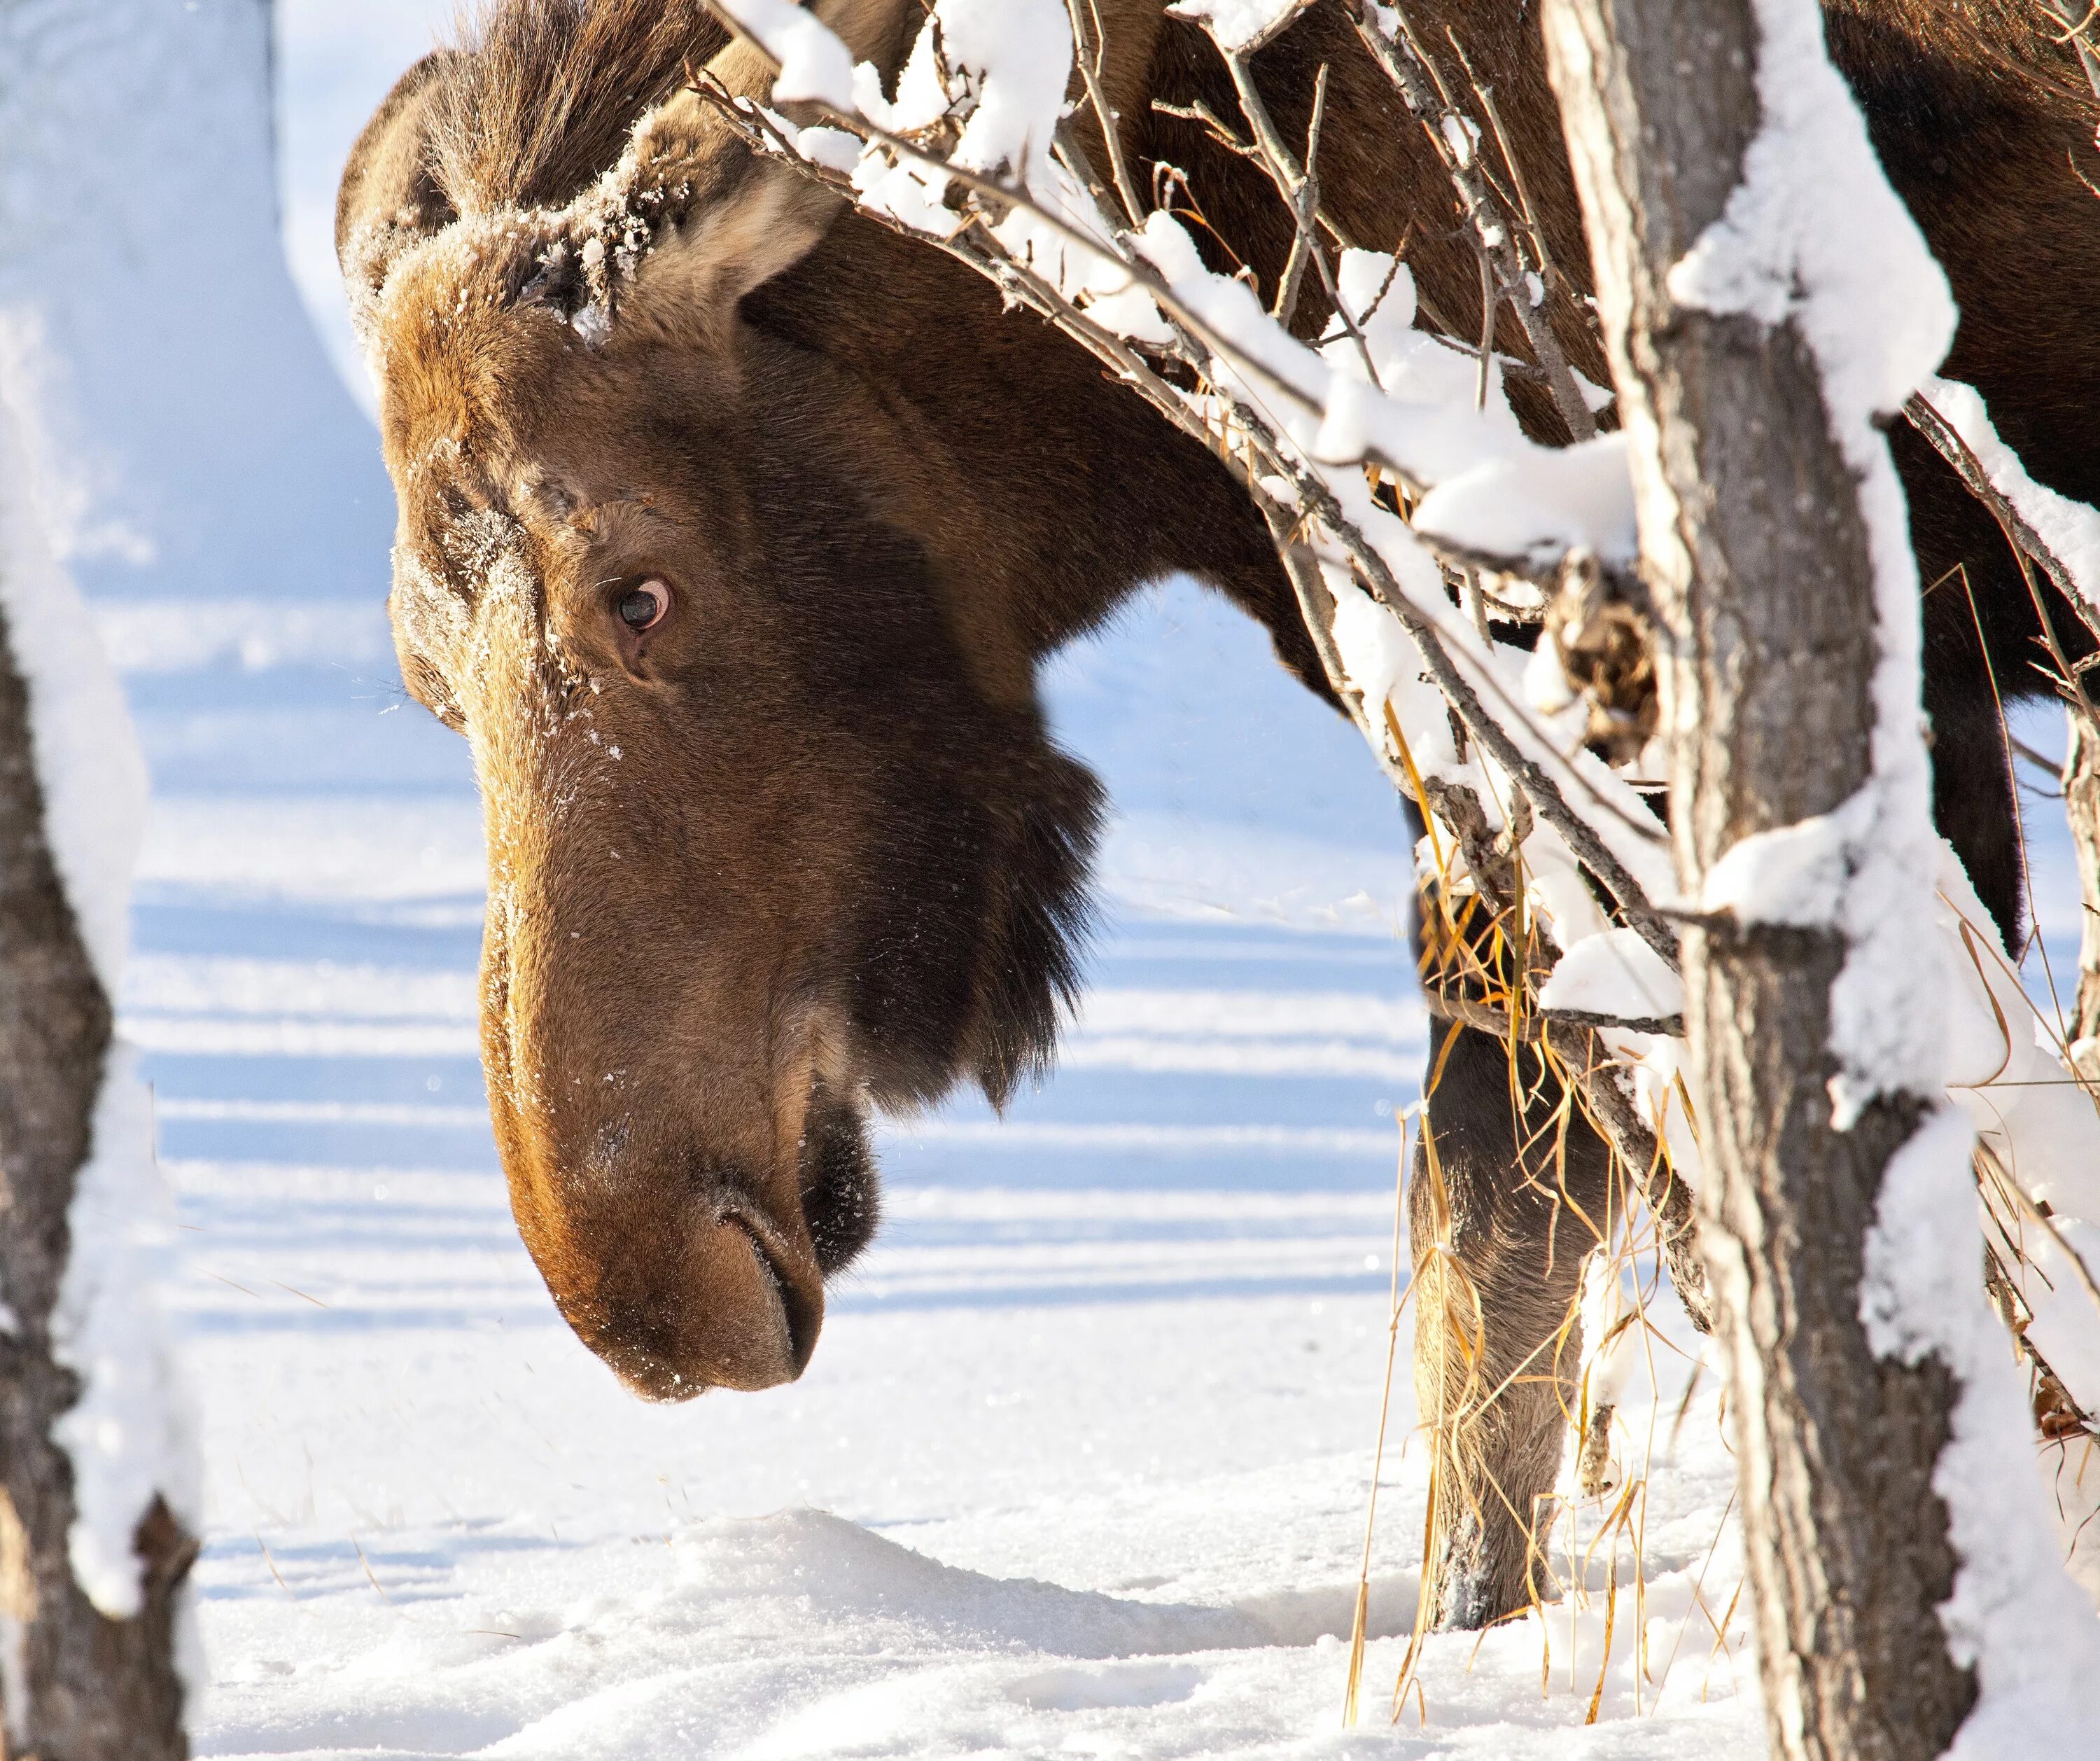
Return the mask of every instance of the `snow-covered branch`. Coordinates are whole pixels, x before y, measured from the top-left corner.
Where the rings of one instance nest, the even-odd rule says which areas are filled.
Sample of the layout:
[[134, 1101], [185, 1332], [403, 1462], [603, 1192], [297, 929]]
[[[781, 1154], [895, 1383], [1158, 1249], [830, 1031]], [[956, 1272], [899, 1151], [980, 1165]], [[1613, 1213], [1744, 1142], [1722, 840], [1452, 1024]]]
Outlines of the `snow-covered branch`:
[[[791, 19], [731, 1], [723, 14], [782, 62], [774, 104], [818, 108], [814, 125], [717, 88], [710, 95], [754, 146], [792, 160], [885, 223], [929, 236], [1088, 347], [1185, 431], [1248, 463], [1251, 492], [1320, 558], [1345, 676], [1333, 682], [1390, 767], [1416, 717], [1386, 716], [1393, 693], [1427, 677], [1439, 700], [1418, 706], [1436, 723], [1448, 707], [1498, 775], [1476, 778], [1490, 799], [1526, 798], [1539, 822], [1599, 878], [1649, 944], [1674, 960], [1674, 936], [1653, 901], [1667, 880], [1659, 828], [1636, 791], [1581, 749], [1579, 731], [1525, 702], [1520, 664], [1453, 606], [1438, 553], [1548, 577], [1573, 553], [1627, 564], [1633, 550], [1630, 493], [1617, 436], [1559, 450], [1529, 440], [1502, 397], [1502, 364], [1490, 351], [1475, 359], [1417, 329], [1412, 275], [1384, 254], [1347, 249], [1320, 274], [1333, 285], [1338, 322], [1312, 344], [1293, 334], [1243, 281], [1210, 270], [1179, 218], [1155, 208], [1137, 226], [1118, 216], [1062, 125], [1064, 86], [1042, 77], [1039, 57], [1053, 42], [1066, 69], [1072, 53], [1064, 13], [1043, 0], [1017, 9], [1008, 34], [974, 39], [937, 7], [889, 101], [870, 66], [818, 80], [801, 70], [806, 12]], [[1286, 201], [1298, 201], [1312, 174], [1282, 146], [1255, 99], [1248, 121]], [[1361, 614], [1367, 597], [1400, 624], [1401, 647], [1379, 634], [1387, 620]], [[1229, 30], [1219, 46], [1229, 67], [1244, 54]], [[1484, 407], [1475, 395], [1485, 372], [1494, 394]]]

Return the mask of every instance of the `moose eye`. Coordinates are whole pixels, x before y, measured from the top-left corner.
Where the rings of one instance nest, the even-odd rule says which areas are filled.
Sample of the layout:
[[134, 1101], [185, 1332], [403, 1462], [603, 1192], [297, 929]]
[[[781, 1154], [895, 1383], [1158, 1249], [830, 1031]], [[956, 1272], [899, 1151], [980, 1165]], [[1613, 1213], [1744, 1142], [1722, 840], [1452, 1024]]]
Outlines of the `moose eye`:
[[669, 589], [662, 581], [651, 579], [625, 592], [616, 602], [616, 611], [622, 622], [631, 630], [639, 634], [658, 626], [668, 612], [672, 598]]

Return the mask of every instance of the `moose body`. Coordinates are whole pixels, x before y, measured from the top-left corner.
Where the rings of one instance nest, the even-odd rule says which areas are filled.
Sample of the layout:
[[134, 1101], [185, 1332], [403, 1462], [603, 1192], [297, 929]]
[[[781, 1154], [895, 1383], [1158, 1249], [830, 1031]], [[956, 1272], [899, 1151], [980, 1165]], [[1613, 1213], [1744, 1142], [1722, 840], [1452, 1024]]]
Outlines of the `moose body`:
[[[929, 1102], [966, 1077], [997, 1100], [1045, 1070], [1074, 983], [1099, 789], [1047, 735], [1035, 669], [1148, 580], [1189, 572], [1266, 625], [1282, 664], [1330, 695], [1268, 531], [1227, 464], [1176, 433], [1081, 351], [942, 254], [847, 213], [786, 167], [755, 159], [686, 86], [701, 64], [733, 90], [763, 91], [763, 68], [687, 0], [501, 0], [467, 38], [408, 73], [367, 129], [344, 174], [337, 241], [380, 391], [382, 439], [400, 504], [391, 616], [409, 690], [471, 741], [485, 803], [491, 876], [480, 1012], [489, 1099], [518, 1225], [564, 1317], [632, 1388], [654, 1399], [772, 1385], [800, 1375], [821, 1326], [824, 1282], [867, 1243], [878, 1212], [867, 1110]], [[1951, 276], [1963, 319], [1948, 374], [1974, 382], [2034, 475], [2071, 497], [2100, 500], [2100, 341], [2084, 308], [2100, 258], [2100, 208], [2065, 161], [2090, 148], [2093, 110], [2071, 62], [2006, 1], [1860, 0], [1826, 7], [1829, 35], [1890, 170]], [[1454, 1247], [1482, 1300], [1481, 1374], [1510, 1390], [1475, 1426], [1467, 1492], [1444, 1532], [1440, 1618], [1477, 1625], [1535, 1594], [1534, 1501], [1554, 1482], [1568, 1397], [1565, 1352], [1518, 1378], [1562, 1325], [1580, 1266], [1529, 1168], [1501, 1042], [1441, 1024], [1432, 1109]], [[1997, 529], [1922, 441], [1895, 433], [1924, 581], [1939, 820], [2009, 936], [2020, 919], [2016, 807], [1992, 690], [2028, 691], [2037, 611]], [[1481, 292], [1441, 169], [1335, 0], [1320, 0], [1256, 64], [1278, 126], [1303, 138], [1317, 69], [1330, 69], [1324, 199], [1359, 240], [1406, 249], [1427, 308], [1478, 333]], [[1290, 221], [1257, 170], [1149, 99], [1233, 113], [1232, 86], [1207, 42], [1148, 0], [1103, 0], [1107, 82], [1134, 166], [1176, 165], [1211, 224], [1271, 287], [1290, 249]], [[1515, 0], [1419, 4], [1418, 30], [1454, 29], [1498, 99], [1559, 263], [1579, 277], [1588, 260], [1533, 15]], [[893, 70], [923, 15], [899, 0], [839, 0], [822, 8], [858, 54]], [[1579, 1199], [1608, 1178], [1604, 1145], [1578, 1127], [1551, 1178]], [[1573, 284], [1554, 294], [1555, 329], [1577, 366], [1608, 377]], [[1426, 1399], [1455, 1370], [1453, 1341], [1425, 1320], [1416, 1347]], [[1519, 382], [1518, 413], [1544, 439], [1558, 418]], [[2077, 621], [2045, 595], [2067, 647]]]

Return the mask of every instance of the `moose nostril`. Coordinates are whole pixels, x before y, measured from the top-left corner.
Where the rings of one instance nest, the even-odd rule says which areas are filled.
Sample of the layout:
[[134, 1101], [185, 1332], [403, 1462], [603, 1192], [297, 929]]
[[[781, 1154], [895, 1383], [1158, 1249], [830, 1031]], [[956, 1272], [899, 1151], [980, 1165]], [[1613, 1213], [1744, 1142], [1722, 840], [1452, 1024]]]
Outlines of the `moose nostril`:
[[821, 1309], [810, 1303], [798, 1282], [783, 1270], [780, 1260], [763, 1230], [745, 1215], [732, 1212], [723, 1220], [739, 1229], [749, 1239], [756, 1260], [776, 1291], [788, 1330], [795, 1375], [798, 1377], [806, 1368], [813, 1355], [821, 1324]]

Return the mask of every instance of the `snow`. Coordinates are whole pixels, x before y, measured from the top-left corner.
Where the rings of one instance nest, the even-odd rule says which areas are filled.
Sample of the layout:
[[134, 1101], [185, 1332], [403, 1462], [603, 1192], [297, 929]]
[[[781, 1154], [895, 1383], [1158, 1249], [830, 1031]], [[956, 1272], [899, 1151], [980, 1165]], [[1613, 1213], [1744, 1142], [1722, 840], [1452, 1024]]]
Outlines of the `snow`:
[[1333, 338], [1315, 351], [1273, 322], [1246, 283], [1207, 270], [1180, 220], [1154, 210], [1133, 242], [1183, 304], [1229, 351], [1212, 362], [1218, 382], [1270, 414], [1282, 433], [1321, 467], [1338, 495], [1348, 488], [1349, 466], [1374, 460], [1428, 489], [1410, 531], [1391, 520], [1392, 545], [1416, 549], [1415, 532], [1462, 549], [1546, 567], [1571, 549], [1587, 549], [1614, 561], [1629, 560], [1635, 549], [1632, 496], [1623, 439], [1615, 435], [1564, 450], [1539, 446], [1524, 436], [1501, 391], [1500, 364], [1492, 364], [1490, 399], [1475, 406], [1476, 364], [1410, 325], [1414, 302], [1410, 272], [1380, 254], [1354, 252], [1343, 262], [1342, 285], [1370, 351], [1373, 382], [1354, 338]]
[[1179, 0], [1167, 9], [1171, 16], [1204, 26], [1223, 48], [1238, 51], [1266, 41], [1306, 5], [1308, 0]]
[[893, 125], [902, 131], [926, 127], [946, 115], [959, 97], [964, 100], [966, 113], [959, 139], [946, 157], [958, 166], [991, 176], [1015, 178], [1033, 188], [1043, 185], [1051, 175], [1051, 136], [1063, 107], [1074, 49], [1070, 20], [1061, 0], [938, 0], [901, 76]]
[[1999, 437], [1981, 395], [1971, 386], [1934, 377], [1919, 388], [1928, 402], [1955, 428], [1983, 468], [1988, 479], [2067, 569], [2078, 594], [2088, 608], [2100, 613], [2100, 510], [2060, 495], [2032, 479], [2014, 451]]
[[1836, 811], [1740, 838], [1710, 867], [1701, 885], [1700, 907], [1705, 913], [1728, 913], [1745, 925], [1764, 924], [1802, 927], [1827, 925], [1838, 918], [1843, 907], [1861, 820], [1870, 819], [1873, 803], [1862, 796]]
[[788, 0], [736, 0], [728, 10], [740, 29], [763, 47], [779, 66], [772, 95], [776, 104], [813, 99], [849, 113], [854, 106], [854, 66], [845, 45], [809, 10]]
[[1539, 994], [1538, 1004], [1545, 1009], [1581, 1011], [1633, 1019], [1665, 1018], [1683, 1013], [1683, 989], [1682, 979], [1637, 933], [1621, 926], [1579, 939], [1555, 963]]
[[1456, 548], [1547, 575], [1560, 558], [1577, 549], [1593, 549], [1608, 563], [1625, 566], [1639, 554], [1624, 434], [1614, 433], [1562, 450], [1539, 448], [1483, 465], [1440, 483], [1423, 498], [1414, 519], [1416, 530]]
[[141, 1567], [132, 1543], [139, 1522], [158, 1494], [187, 1519], [199, 1514], [195, 1439], [187, 1391], [182, 1389], [165, 1314], [157, 1299], [174, 1233], [171, 1194], [154, 1164], [152, 1099], [138, 1075], [135, 1048], [119, 1041], [111, 1053], [93, 1125], [93, 1147], [68, 1216], [73, 1247], [51, 1321], [55, 1355], [82, 1379], [82, 1397], [52, 1427], [73, 1465], [76, 1513], [68, 1545], [73, 1575], [95, 1607], [112, 1619], [133, 1618], [142, 1606]]

